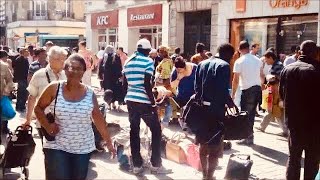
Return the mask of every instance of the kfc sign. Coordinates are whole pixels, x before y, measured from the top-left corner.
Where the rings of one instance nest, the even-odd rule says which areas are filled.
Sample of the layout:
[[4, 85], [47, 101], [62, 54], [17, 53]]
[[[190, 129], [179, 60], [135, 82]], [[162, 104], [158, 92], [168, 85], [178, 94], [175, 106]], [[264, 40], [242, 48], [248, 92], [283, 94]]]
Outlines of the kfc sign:
[[156, 4], [158, 5], [153, 5], [140, 7], [132, 8], [128, 8], [127, 13], [127, 23], [128, 27], [140, 26], [155, 25], [161, 25], [162, 23], [162, 4]]
[[99, 16], [98, 15], [96, 24], [97, 26], [102, 25], [107, 25], [108, 23], [109, 16]]
[[94, 29], [104, 29], [109, 28], [118, 27], [118, 11], [116, 10], [114, 11], [110, 11], [99, 13], [95, 13], [91, 14], [91, 28]]

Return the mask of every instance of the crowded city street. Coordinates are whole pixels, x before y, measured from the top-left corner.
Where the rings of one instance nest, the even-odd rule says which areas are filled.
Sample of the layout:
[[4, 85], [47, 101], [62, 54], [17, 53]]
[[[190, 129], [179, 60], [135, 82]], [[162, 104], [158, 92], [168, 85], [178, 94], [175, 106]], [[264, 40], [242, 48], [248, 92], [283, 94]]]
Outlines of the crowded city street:
[[[231, 150], [224, 151], [223, 158], [219, 160], [219, 165], [215, 174], [217, 179], [223, 179], [226, 171], [226, 168], [230, 154], [240, 152], [251, 155], [251, 159], [254, 161], [251, 171], [251, 179], [284, 179], [286, 163], [288, 156], [287, 139], [278, 135], [281, 131], [276, 123], [272, 123], [268, 129], [267, 133], [257, 132], [256, 133], [257, 138], [253, 147], [240, 146], [233, 142]], [[117, 160], [111, 158], [110, 154], [107, 150], [103, 152], [95, 152], [92, 156], [90, 163], [87, 179], [168, 179], [201, 179], [202, 173], [187, 165], [180, 164], [164, 159], [163, 160], [164, 166], [172, 169], [173, 173], [167, 174], [154, 175], [147, 171], [143, 177], [137, 176], [120, 169]], [[30, 172], [30, 179], [45, 179], [45, 170], [43, 165], [44, 159], [41, 142], [35, 131], [34, 133], [34, 139], [36, 143], [36, 149], [29, 166]], [[112, 122], [117, 123], [124, 127], [129, 126], [127, 110], [123, 108], [125, 112], [109, 111], [108, 110], [106, 118], [107, 122]], [[11, 120], [9, 123], [9, 127], [13, 130], [24, 121], [23, 119], [26, 114], [17, 114], [15, 119]], [[11, 179], [18, 179], [21, 175], [21, 168], [16, 168], [6, 173], [6, 178]], [[175, 130], [182, 132], [178, 126], [174, 126], [164, 132], [170, 138]], [[98, 87], [99, 83], [96, 75], [93, 75], [92, 80], [93, 85]], [[256, 116], [255, 126], [258, 127], [258, 124], [263, 120]]]
[[260, 180], [278, 179], [295, 180], [320, 180], [320, 117], [318, 113], [320, 98], [320, 0], [138, 0], [0, 0], [0, 179], [17, 180], [70, 180], [145, 179]]

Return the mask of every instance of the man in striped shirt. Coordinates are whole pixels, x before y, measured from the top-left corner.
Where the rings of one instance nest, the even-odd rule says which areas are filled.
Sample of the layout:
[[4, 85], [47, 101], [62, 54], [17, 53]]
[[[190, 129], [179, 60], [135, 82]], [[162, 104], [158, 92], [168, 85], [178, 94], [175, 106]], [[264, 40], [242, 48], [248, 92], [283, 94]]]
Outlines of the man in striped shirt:
[[154, 97], [152, 93], [152, 89], [151, 80], [153, 75], [154, 69], [154, 64], [152, 59], [148, 57], [149, 53], [151, 50], [151, 46], [150, 42], [146, 39], [140, 39], [137, 43], [137, 50], [130, 58], [126, 60], [123, 71], [124, 73], [124, 82], [127, 92], [125, 99], [128, 108], [130, 125], [130, 141], [131, 151], [133, 162], [133, 173], [138, 174], [143, 173], [143, 160], [140, 153], [140, 119], [142, 118], [150, 129], [152, 134], [152, 141], [151, 145], [152, 150], [150, 171], [154, 173], [167, 173], [167, 170], [163, 170], [161, 159], [160, 143], [161, 139], [161, 132], [160, 121], [159, 123]]

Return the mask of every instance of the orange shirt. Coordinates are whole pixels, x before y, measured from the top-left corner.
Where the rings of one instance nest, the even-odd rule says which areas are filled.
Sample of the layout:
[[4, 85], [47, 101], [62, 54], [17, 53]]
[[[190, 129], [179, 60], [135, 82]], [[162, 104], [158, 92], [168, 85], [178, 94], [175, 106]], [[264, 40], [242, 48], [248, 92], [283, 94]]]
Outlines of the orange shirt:
[[191, 60], [192, 63], [198, 64], [202, 61], [208, 59], [208, 56], [204, 55], [201, 55], [200, 53], [196, 53], [198, 54], [193, 55], [190, 60]]

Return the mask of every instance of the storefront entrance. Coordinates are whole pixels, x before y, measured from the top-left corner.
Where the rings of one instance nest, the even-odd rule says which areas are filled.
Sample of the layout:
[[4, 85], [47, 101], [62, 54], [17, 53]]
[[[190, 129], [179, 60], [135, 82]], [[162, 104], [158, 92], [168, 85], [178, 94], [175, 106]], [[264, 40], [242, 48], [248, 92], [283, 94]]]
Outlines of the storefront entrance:
[[196, 43], [200, 42], [205, 44], [207, 50], [211, 49], [210, 48], [210, 43], [211, 37], [210, 39], [211, 31], [211, 11], [209, 10], [207, 11], [189, 12], [185, 13], [185, 18], [184, 39], [184, 52], [185, 54], [188, 58], [195, 54], [195, 47]]
[[255, 43], [259, 43], [261, 48], [260, 55], [266, 51], [269, 47], [275, 47], [277, 54], [285, 54], [287, 55], [291, 53], [291, 46], [300, 45], [303, 41], [308, 40], [312, 40], [317, 43], [318, 15], [310, 15], [284, 16], [267, 18], [263, 18], [231, 20], [230, 38], [231, 36], [230, 42], [234, 47], [238, 47], [240, 40], [247, 40], [251, 44]]
[[139, 31], [140, 37], [138, 38], [145, 38], [149, 40], [153, 48], [158, 48], [162, 43], [162, 28], [159, 26], [155, 26], [157, 27], [147, 28], [140, 28]]

